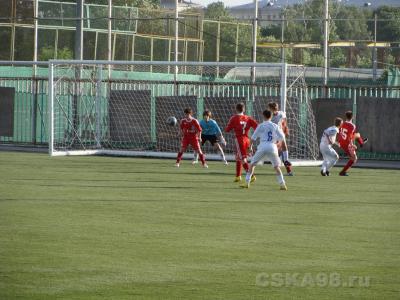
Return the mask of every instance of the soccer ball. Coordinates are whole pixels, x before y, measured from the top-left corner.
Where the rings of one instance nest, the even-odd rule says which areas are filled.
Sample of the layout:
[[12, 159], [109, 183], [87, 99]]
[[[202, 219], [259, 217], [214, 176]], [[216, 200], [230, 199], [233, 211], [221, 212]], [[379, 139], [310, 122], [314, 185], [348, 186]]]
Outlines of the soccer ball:
[[169, 126], [176, 126], [178, 121], [177, 120], [175, 117], [171, 116], [169, 118], [168, 116], [167, 123]]

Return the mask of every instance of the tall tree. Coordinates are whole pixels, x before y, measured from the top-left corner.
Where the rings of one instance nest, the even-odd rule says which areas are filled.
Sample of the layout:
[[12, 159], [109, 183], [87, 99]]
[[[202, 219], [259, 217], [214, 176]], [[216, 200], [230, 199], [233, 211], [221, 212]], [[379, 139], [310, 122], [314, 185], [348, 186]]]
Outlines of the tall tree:
[[[400, 8], [384, 6], [377, 9], [376, 12], [378, 20], [383, 20], [378, 23], [377, 30], [377, 36], [380, 41], [395, 42], [400, 42]], [[400, 48], [396, 48], [392, 50], [392, 54], [395, 59], [394, 63], [397, 65], [400, 65]]]
[[228, 10], [225, 6], [223, 2], [215, 2], [208, 5], [205, 11], [205, 19], [216, 20], [227, 21], [231, 21], [235, 20], [233, 18], [230, 14]]

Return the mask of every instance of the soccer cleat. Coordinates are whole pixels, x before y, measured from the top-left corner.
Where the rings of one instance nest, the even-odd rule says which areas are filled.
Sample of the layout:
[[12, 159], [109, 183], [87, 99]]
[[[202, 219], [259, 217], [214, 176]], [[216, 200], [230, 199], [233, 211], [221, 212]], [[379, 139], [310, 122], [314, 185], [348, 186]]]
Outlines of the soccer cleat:
[[282, 184], [281, 186], [280, 184], [280, 190], [285, 190], [286, 192], [287, 188], [286, 184]]
[[252, 175], [250, 182], [252, 183], [256, 181], [256, 176], [254, 175]]
[[322, 169], [320, 172], [322, 176], [327, 176], [326, 171], [325, 173]]
[[198, 164], [198, 160], [192, 160], [192, 165]]
[[330, 176], [330, 172], [328, 171], [326, 171], [326, 176]]
[[294, 173], [291, 171], [287, 173], [286, 176], [294, 176]]
[[208, 166], [205, 162], [202, 166], [204, 168], [208, 168]]
[[241, 182], [242, 180], [241, 176], [237, 176], [236, 178], [235, 176], [234, 182]]
[[181, 166], [179, 165], [181, 164], [177, 163], [176, 162], [175, 167], [179, 168]]
[[339, 176], [349, 176], [347, 172], [343, 172], [343, 171], [339, 173]]
[[223, 160], [224, 165], [228, 165], [228, 164], [227, 160]]
[[363, 141], [362, 145], [361, 143], [360, 145], [361, 149], [364, 145], [365, 144], [368, 142], [368, 138], [364, 138]]
[[239, 186], [242, 188], [248, 188], [246, 189], [250, 188], [250, 182], [246, 182], [242, 184]]
[[284, 161], [284, 165], [285, 167], [289, 167], [293, 165], [288, 161]]

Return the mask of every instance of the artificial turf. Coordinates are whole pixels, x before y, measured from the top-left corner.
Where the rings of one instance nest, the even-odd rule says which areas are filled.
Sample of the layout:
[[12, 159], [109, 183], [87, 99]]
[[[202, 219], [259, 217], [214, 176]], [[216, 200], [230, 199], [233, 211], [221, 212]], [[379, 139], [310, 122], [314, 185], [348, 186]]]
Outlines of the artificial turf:
[[241, 189], [233, 181], [234, 167], [211, 161], [209, 170], [183, 162], [180, 169], [174, 168], [174, 160], [103, 157], [50, 157], [44, 154], [0, 152], [0, 299], [353, 299], [400, 299], [400, 171], [360, 169], [352, 169], [349, 177], [337, 177], [338, 169], [333, 169], [331, 177], [321, 177], [317, 167], [295, 168], [296, 175], [287, 179], [288, 191], [279, 191], [271, 166], [257, 167], [257, 182], [248, 190]]

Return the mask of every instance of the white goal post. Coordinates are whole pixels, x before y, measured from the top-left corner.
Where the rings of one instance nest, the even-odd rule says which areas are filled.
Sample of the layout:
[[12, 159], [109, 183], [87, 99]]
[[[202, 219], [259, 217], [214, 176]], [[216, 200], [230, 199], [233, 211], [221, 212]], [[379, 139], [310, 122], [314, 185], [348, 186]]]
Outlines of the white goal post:
[[[179, 131], [178, 126], [170, 127], [165, 120], [170, 116], [175, 116], [178, 120], [183, 117], [183, 108], [192, 107], [196, 118], [201, 119], [203, 110], [207, 109], [211, 110], [214, 118], [223, 130], [234, 111], [235, 104], [243, 101], [246, 105], [246, 113], [253, 116], [257, 121], [262, 121], [262, 112], [270, 101], [279, 103], [282, 110], [286, 112], [290, 134], [287, 139], [290, 158], [298, 165], [317, 165], [318, 149], [315, 121], [306, 85], [303, 66], [278, 63], [234, 63], [196, 62], [98, 61], [50, 60], [49, 65], [49, 116], [50, 120], [49, 152], [51, 156], [70, 155], [104, 155], [158, 157], [175, 157], [180, 144]], [[226, 138], [228, 143], [225, 150], [229, 158], [233, 160], [234, 148], [233, 136], [227, 133]], [[208, 159], [218, 159], [219, 157], [211, 146], [206, 145], [204, 149]], [[185, 157], [193, 157], [189, 151]]]

